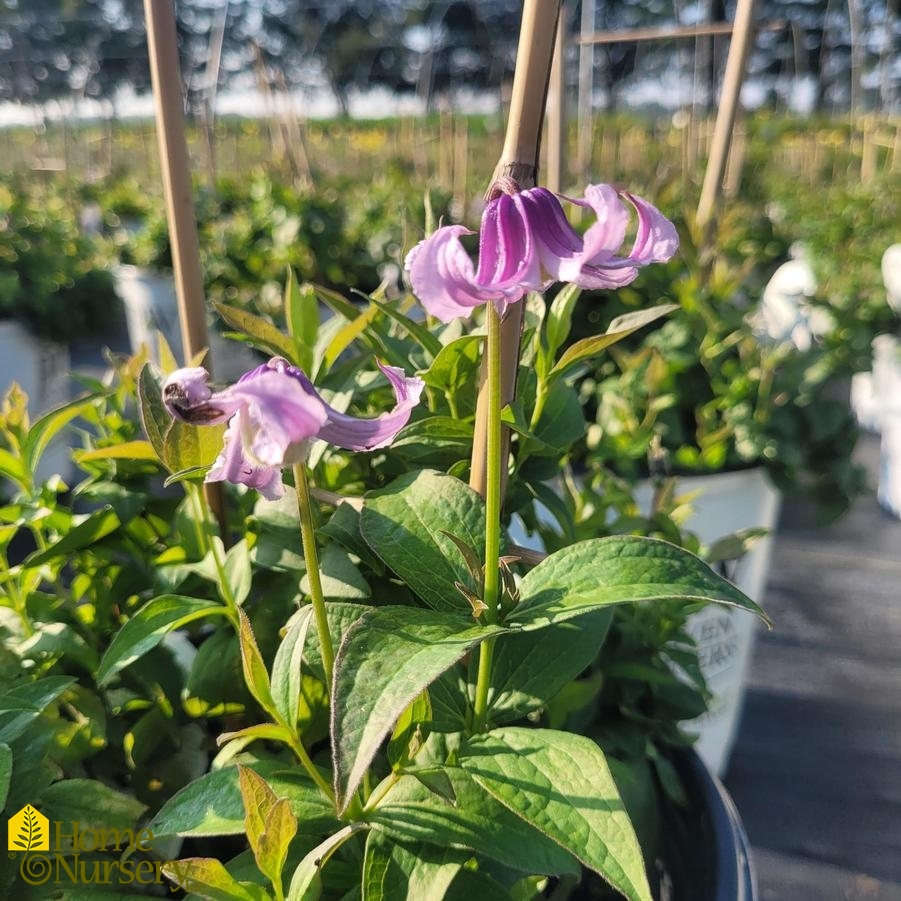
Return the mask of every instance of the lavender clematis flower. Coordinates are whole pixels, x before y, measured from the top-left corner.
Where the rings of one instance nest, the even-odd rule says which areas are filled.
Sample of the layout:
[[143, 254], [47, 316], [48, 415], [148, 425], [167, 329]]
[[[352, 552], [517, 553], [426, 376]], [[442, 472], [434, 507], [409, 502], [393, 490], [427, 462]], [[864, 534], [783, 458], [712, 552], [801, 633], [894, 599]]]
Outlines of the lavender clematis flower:
[[349, 450], [366, 451], [386, 446], [408, 421], [425, 385], [419, 378], [407, 378], [399, 368], [378, 364], [394, 390], [397, 403], [391, 411], [370, 419], [361, 419], [337, 411], [323, 400], [305, 374], [282, 358], [276, 357], [243, 375], [236, 384], [215, 393], [209, 388], [207, 371], [198, 367], [183, 368], [172, 373], [163, 385], [163, 399], [170, 414], [177, 419], [197, 425], [207, 425], [228, 422], [223, 449], [205, 478], [209, 482], [225, 480], [257, 489], [267, 498], [276, 499], [283, 494], [280, 469], [305, 459], [310, 441], [319, 438]]
[[[474, 265], [459, 238], [472, 232], [460, 225], [442, 227], [414, 248], [404, 262], [414, 291], [429, 313], [444, 322], [470, 314], [474, 308], [493, 301], [501, 314], [507, 305], [519, 300], [530, 290], [542, 290], [555, 281], [571, 282], [587, 289], [623, 287], [635, 278], [640, 267], [670, 259], [680, 244], [674, 225], [651, 204], [632, 194], [618, 191], [610, 185], [588, 185], [583, 199], [568, 199], [571, 203], [594, 210], [597, 219], [582, 237], [572, 228], [556, 195], [542, 186], [522, 191], [508, 178], [498, 182], [499, 194], [488, 202], [480, 226], [478, 268]], [[630, 213], [622, 197], [634, 208], [639, 222], [633, 244], [627, 255], [619, 255], [629, 225]]]

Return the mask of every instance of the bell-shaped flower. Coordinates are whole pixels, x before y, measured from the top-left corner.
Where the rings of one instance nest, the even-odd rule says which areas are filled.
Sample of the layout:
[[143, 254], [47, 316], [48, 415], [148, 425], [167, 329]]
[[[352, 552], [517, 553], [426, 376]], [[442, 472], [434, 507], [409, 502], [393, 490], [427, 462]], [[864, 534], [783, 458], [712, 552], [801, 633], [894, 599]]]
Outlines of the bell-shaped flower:
[[[586, 289], [619, 288], [631, 282], [645, 264], [668, 261], [679, 247], [678, 235], [672, 223], [651, 204], [630, 193], [618, 191], [610, 185], [589, 185], [581, 199], [565, 198], [573, 204], [592, 209], [597, 219], [582, 236], [572, 228], [556, 195], [542, 186], [521, 191], [509, 178], [498, 182], [499, 194], [486, 204], [479, 233], [479, 256], [476, 268], [460, 237], [473, 233], [462, 225], [443, 226], [411, 250], [405, 261], [413, 290], [430, 314], [444, 322], [469, 315], [474, 308], [493, 301], [502, 314], [507, 304], [520, 300], [528, 291], [542, 290], [555, 281], [572, 282]], [[624, 197], [638, 217], [631, 249], [623, 256], [621, 252], [632, 218]]]
[[394, 390], [396, 404], [393, 409], [374, 418], [358, 418], [338, 411], [324, 401], [305, 374], [282, 358], [277, 357], [243, 375], [236, 384], [214, 393], [208, 385], [209, 373], [200, 367], [181, 368], [169, 375], [163, 386], [163, 400], [170, 414], [177, 419], [197, 425], [211, 425], [228, 421], [223, 449], [206, 476], [208, 482], [224, 480], [254, 488], [273, 500], [283, 494], [280, 469], [305, 459], [310, 442], [317, 438], [350, 450], [369, 451], [388, 445], [408, 421], [424, 387], [422, 379], [406, 377], [401, 369], [378, 364]]

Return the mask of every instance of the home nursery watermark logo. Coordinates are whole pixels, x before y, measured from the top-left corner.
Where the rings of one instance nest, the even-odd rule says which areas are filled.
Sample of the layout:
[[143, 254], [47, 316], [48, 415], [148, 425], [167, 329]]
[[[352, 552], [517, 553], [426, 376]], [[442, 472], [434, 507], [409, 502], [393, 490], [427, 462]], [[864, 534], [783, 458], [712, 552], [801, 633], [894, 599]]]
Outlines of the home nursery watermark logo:
[[[144, 855], [152, 852], [153, 832], [148, 828], [136, 829], [93, 828], [77, 821], [51, 821], [31, 805], [27, 804], [8, 820], [8, 851], [11, 858], [21, 857], [19, 873], [23, 881], [31, 885], [54, 885], [58, 886], [89, 885], [112, 886], [166, 884], [173, 891], [187, 887], [187, 878], [171, 884], [163, 874], [164, 861], [147, 859]], [[184, 867], [173, 861], [168, 867], [179, 878]]]

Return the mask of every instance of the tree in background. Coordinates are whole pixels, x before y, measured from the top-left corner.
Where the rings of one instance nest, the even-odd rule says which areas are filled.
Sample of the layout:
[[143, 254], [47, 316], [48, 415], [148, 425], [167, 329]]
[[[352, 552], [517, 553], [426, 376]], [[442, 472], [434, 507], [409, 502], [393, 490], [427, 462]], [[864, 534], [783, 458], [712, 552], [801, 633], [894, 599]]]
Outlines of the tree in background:
[[[461, 89], [497, 89], [512, 68], [521, 3], [515, 0], [175, 0], [187, 104], [192, 111], [208, 114], [217, 87], [255, 85], [254, 66], [262, 62], [287, 88], [329, 88], [346, 114], [352, 92], [380, 86], [394, 93], [417, 92], [429, 106]], [[0, 100], [37, 105], [91, 98], [114, 103], [123, 88], [140, 95], [150, 89], [142, 0], [0, 0]], [[760, 31], [750, 65], [750, 79], [775, 102], [789, 103], [800, 80], [809, 82], [815, 109], [894, 107], [900, 75], [896, 60], [901, 28], [896, 0], [761, 0], [757, 20], [785, 22], [785, 29]], [[664, 100], [674, 101], [673, 55], [679, 53], [681, 72], [692, 80], [695, 103], [709, 109], [715, 102], [727, 39], [699, 39], [696, 43], [618, 42], [595, 48], [596, 82], [609, 106], [616, 107], [628, 85], [660, 83]], [[705, 0], [697, 5], [683, 0], [595, 0], [595, 30], [609, 32], [642, 26], [733, 20], [735, 0]], [[580, 21], [581, 3], [571, 5], [571, 21]]]

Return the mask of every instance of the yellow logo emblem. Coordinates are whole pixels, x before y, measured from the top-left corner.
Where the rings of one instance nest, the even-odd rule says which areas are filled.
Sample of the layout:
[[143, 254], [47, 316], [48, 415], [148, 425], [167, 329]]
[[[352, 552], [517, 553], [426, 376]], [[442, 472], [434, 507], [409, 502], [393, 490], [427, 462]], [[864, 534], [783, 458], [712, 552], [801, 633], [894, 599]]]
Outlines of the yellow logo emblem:
[[8, 850], [15, 852], [44, 851], [49, 850], [50, 835], [48, 818], [28, 804], [8, 820]]

